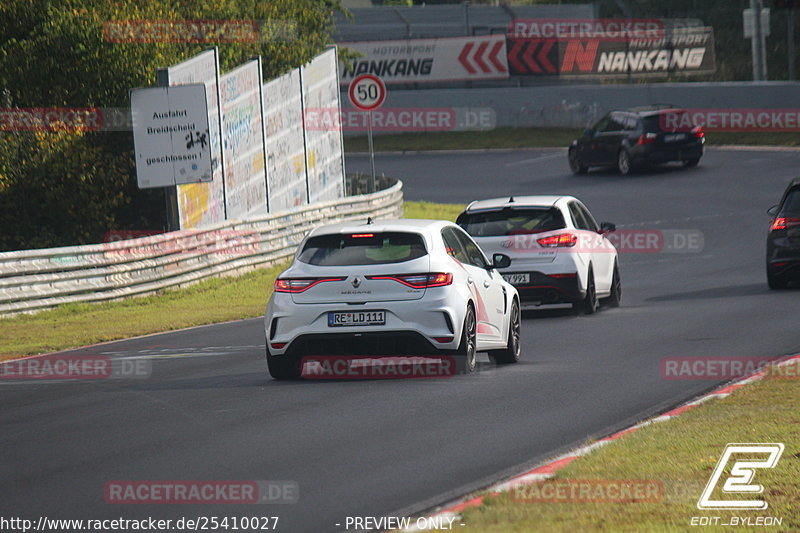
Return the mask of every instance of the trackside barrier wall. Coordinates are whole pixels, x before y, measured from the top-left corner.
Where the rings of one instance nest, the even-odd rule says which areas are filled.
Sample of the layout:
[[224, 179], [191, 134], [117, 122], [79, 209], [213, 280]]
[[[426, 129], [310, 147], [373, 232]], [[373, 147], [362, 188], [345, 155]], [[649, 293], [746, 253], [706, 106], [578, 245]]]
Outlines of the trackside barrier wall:
[[[486, 109], [493, 109], [494, 127], [560, 127], [581, 128], [590, 126], [609, 111], [658, 103], [690, 108], [714, 109], [737, 108], [797, 108], [797, 98], [800, 82], [696, 82], [688, 83], [615, 84], [611, 85], [579, 84], [546, 85], [535, 87], [470, 88], [402, 90], [389, 90], [383, 107], [402, 109], [439, 109], [451, 107], [479, 113]], [[365, 135], [364, 131], [346, 131], [345, 135]], [[399, 132], [395, 131], [383, 132], [378, 128], [375, 135]], [[342, 102], [348, 104], [345, 93]], [[456, 126], [454, 130], [463, 129]]]
[[[182, 286], [207, 278], [241, 272], [258, 267], [268, 266], [290, 258], [308, 231], [321, 224], [356, 220], [396, 218], [402, 216], [402, 181], [382, 177], [382, 182], [387, 188], [371, 194], [352, 196], [266, 215], [246, 221], [231, 220], [214, 224], [200, 230], [186, 230], [129, 240], [99, 244], [0, 253], [0, 316], [42, 310], [61, 304], [79, 302], [95, 302], [154, 293], [167, 288]], [[353, 188], [357, 188], [358, 180], [356, 176]]]

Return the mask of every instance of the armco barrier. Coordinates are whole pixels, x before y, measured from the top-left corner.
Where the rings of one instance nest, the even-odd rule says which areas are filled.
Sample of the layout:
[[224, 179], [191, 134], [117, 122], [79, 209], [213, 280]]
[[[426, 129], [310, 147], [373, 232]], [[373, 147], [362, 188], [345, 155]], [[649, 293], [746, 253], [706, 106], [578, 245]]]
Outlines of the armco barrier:
[[227, 221], [199, 230], [186, 230], [136, 239], [99, 244], [0, 253], [0, 316], [42, 310], [66, 303], [103, 301], [131, 296], [151, 294], [166, 288], [186, 285], [207, 278], [270, 265], [290, 257], [306, 233], [321, 223], [402, 217], [402, 182], [383, 177], [382, 184], [389, 187], [375, 193], [344, 198], [268, 215], [247, 221]]

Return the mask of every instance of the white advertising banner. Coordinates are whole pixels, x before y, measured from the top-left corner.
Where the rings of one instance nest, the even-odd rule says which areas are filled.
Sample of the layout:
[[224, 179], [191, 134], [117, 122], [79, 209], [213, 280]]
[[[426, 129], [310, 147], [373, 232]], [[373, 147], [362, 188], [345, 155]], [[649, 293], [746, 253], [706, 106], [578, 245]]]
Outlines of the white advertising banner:
[[500, 79], [509, 77], [505, 34], [492, 35], [448, 38], [350, 42], [343, 42], [338, 45], [360, 52], [364, 56], [353, 59], [349, 67], [343, 63], [340, 66], [340, 79], [342, 84], [347, 84], [360, 74], [372, 74], [378, 76], [386, 83], [430, 82], [465, 80]]
[[[306, 130], [306, 165], [308, 180], [309, 199], [310, 203], [334, 200], [344, 196], [344, 162], [341, 124], [333, 123], [331, 127]], [[340, 95], [337, 76], [337, 54], [335, 48], [331, 48], [301, 68], [301, 75], [303, 94], [303, 110], [340, 109]]]
[[269, 183], [269, 212], [289, 210], [306, 204], [308, 199], [303, 126], [303, 115], [300, 76], [299, 68], [263, 85], [264, 121], [267, 149], [267, 172]]
[[264, 133], [261, 110], [261, 78], [258, 60], [253, 60], [220, 77], [220, 97], [222, 113], [222, 141], [225, 164], [224, 170], [227, 219], [245, 219], [267, 213], [267, 200], [264, 152]]
[[199, 84], [172, 88], [162, 87], [131, 90], [132, 119], [138, 186], [142, 188], [166, 187], [186, 183], [197, 183], [211, 181], [211, 151], [208, 141], [208, 118], [205, 85]]
[[197, 228], [225, 220], [223, 180], [221, 160], [221, 140], [218, 108], [217, 65], [216, 51], [212, 49], [204, 52], [184, 62], [168, 68], [169, 85], [174, 86], [200, 83], [205, 84], [208, 115], [209, 133], [208, 138], [212, 154], [212, 182], [182, 185], [177, 186], [178, 210], [181, 229]]

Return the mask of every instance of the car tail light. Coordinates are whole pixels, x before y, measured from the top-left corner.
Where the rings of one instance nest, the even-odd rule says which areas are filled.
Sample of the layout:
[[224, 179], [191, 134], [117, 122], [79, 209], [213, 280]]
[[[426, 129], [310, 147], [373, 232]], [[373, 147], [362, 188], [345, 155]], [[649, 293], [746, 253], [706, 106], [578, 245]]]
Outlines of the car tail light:
[[571, 278], [575, 278], [577, 277], [577, 273], [559, 273], [555, 274], [550, 274], [549, 277], [559, 279]]
[[363, 234], [350, 234], [351, 238], [370, 238], [374, 237], [374, 234], [372, 233], [365, 233]]
[[704, 131], [702, 127], [701, 126], [697, 126], [691, 130], [691, 134], [695, 137], [699, 139], [704, 137]]
[[577, 236], [570, 233], [561, 234], [544, 237], [537, 240], [538, 244], [543, 247], [573, 247], [577, 242]]
[[787, 229], [788, 226], [792, 226], [796, 225], [800, 222], [800, 218], [786, 217], [777, 217], [774, 221], [772, 225], [771, 230]]
[[643, 133], [638, 139], [637, 144], [640, 145], [654, 143], [657, 137], [657, 133]]
[[320, 283], [334, 281], [341, 281], [346, 279], [346, 277], [337, 277], [333, 278], [292, 278], [276, 279], [274, 286], [274, 292], [293, 293], [300, 293]]
[[452, 273], [422, 273], [418, 274], [412, 274], [402, 275], [404, 274], [390, 275], [366, 276], [367, 279], [374, 280], [389, 280], [396, 281], [412, 288], [426, 288], [450, 285], [453, 281], [453, 277]]
[[271, 343], [270, 346], [274, 349], [283, 349], [286, 345], [288, 343], [282, 342], [279, 342], [275, 343]]
[[452, 337], [434, 337], [434, 340], [438, 343], [448, 343], [452, 342], [454, 337], [450, 336]]

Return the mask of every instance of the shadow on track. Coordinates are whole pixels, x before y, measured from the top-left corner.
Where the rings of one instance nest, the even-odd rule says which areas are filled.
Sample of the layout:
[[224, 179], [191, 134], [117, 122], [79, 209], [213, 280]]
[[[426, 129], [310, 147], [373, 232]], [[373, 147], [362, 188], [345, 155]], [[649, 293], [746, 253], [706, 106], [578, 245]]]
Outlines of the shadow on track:
[[655, 302], [678, 301], [711, 299], [728, 298], [735, 298], [745, 296], [774, 294], [778, 292], [769, 290], [765, 282], [746, 285], [734, 285], [677, 293], [651, 297], [646, 299], [647, 302]]
[[700, 166], [693, 168], [685, 168], [682, 164], [668, 163], [668, 164], [639, 167], [632, 169], [630, 173], [624, 176], [619, 174], [617, 170], [613, 168], [602, 167], [589, 170], [586, 174], [580, 175], [572, 174], [572, 177], [577, 179], [588, 180], [600, 178], [606, 178], [612, 181], [620, 181], [645, 178], [651, 178], [655, 176], [662, 177], [702, 174], [704, 169], [701, 162]]

